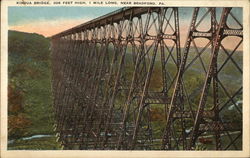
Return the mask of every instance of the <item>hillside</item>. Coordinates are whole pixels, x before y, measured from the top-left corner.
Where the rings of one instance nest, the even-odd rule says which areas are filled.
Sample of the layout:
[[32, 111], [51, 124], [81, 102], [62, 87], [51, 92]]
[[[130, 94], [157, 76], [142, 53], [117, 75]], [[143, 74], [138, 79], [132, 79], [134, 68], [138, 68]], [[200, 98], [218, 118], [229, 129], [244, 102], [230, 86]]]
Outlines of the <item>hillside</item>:
[[[9, 142], [13, 142], [15, 139], [14, 143], [9, 143], [8, 149], [57, 149], [58, 145], [56, 143], [53, 131], [53, 122], [52, 97], [51, 90], [50, 53], [49, 49], [50, 45], [50, 41], [41, 35], [14, 31], [8, 31], [8, 80], [8, 95], [9, 99], [8, 108], [8, 138]], [[21, 138], [33, 136], [36, 135], [52, 135], [48, 138], [42, 138], [21, 140]]]

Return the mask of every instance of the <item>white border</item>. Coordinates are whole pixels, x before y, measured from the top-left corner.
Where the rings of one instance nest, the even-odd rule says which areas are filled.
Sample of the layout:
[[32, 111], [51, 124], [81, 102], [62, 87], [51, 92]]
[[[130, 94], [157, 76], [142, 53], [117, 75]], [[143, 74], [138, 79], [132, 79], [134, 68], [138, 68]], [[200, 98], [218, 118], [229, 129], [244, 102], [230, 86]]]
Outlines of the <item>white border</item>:
[[[107, 157], [136, 157], [140, 158], [148, 157], [152, 158], [157, 157], [157, 158], [166, 157], [250, 157], [250, 139], [249, 135], [250, 131], [249, 125], [250, 123], [249, 114], [250, 108], [249, 110], [250, 96], [249, 94], [250, 86], [249, 82], [250, 78], [250, 61], [249, 34], [249, 24], [250, 14], [249, 10], [250, 4], [248, 0], [209, 0], [211, 1], [203, 0], [196, 1], [194, 0], [191, 1], [187, 0], [176, 0], [160, 1], [156, 0], [147, 2], [163, 2], [167, 6], [192, 7], [196, 6], [203, 7], [243, 7], [243, 28], [244, 26], [243, 35], [243, 78], [243, 147], [243, 151], [100, 151], [96, 150], [92, 151], [88, 151], [70, 150], [66, 151], [58, 150], [50, 151], [44, 150], [40, 151], [16, 150], [7, 150], [7, 82], [7, 60], [8, 62], [7, 52], [8, 18], [7, 20], [8, 10], [7, 11], [8, 6], [24, 6], [15, 3], [22, 0], [2, 0], [1, 3], [1, 143], [1, 153], [0, 157], [7, 158], [17, 157], [21, 158], [34, 157], [38, 158], [51, 157], [55, 158], [64, 157], [73, 157], [77, 158], [84, 157], [102, 158]], [[88, 6], [105, 7], [109, 7], [110, 5], [105, 5], [106, 4], [98, 5], [91, 5], [25, 5], [28, 6], [79, 6], [85, 7]], [[57, 0], [49, 0], [50, 4]], [[107, 0], [103, 0], [102, 3], [108, 2]], [[139, 2], [146, 2], [141, 0], [136, 0]], [[135, 0], [127, 0], [126, 2], [130, 1], [132, 2]], [[65, 0], [68, 1], [75, 1], [73, 0]], [[111, 5], [112, 6], [120, 6], [118, 5]], [[40, 2], [41, 0], [35, 0]], [[110, 0], [114, 2], [116, 0]], [[121, 2], [120, 0], [115, 2]], [[141, 4], [136, 6], [142, 6]], [[94, 0], [89, 0], [88, 2]], [[74, 0], [79, 1], [81, 0]], [[142, 5], [145, 6], [149, 5]]]

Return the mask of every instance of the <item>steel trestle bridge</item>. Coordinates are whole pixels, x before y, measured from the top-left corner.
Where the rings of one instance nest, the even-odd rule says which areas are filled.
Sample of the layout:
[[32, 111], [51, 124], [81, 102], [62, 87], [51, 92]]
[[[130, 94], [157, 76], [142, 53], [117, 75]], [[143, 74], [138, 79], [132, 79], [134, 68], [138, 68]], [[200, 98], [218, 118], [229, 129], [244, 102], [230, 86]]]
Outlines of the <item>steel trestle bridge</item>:
[[[181, 39], [183, 35], [179, 32], [184, 19], [179, 17], [180, 7], [126, 7], [60, 33], [52, 36], [52, 55], [54, 107], [56, 122], [55, 128], [58, 138], [65, 149], [128, 150], [197, 150], [201, 149], [224, 150], [230, 149], [237, 150], [242, 149], [242, 109], [239, 103], [242, 99], [242, 57], [236, 54], [242, 54], [243, 30], [242, 21], [234, 12], [234, 8], [193, 8], [193, 12], [188, 25], [187, 35], [185, 43], [181, 47]], [[236, 45], [230, 45], [226, 43], [233, 40]], [[233, 117], [226, 119], [228, 112]], [[231, 21], [234, 21], [234, 25], [230, 25]]]

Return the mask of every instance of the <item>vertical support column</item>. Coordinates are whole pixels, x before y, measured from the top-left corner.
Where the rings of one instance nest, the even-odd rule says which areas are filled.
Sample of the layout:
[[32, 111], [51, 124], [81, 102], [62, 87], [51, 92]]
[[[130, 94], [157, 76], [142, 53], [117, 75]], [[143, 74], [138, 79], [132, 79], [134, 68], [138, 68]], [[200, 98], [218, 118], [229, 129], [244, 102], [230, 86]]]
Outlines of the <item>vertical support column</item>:
[[143, 26], [143, 24], [141, 16], [139, 17], [140, 35], [140, 49], [137, 55], [135, 66], [132, 79], [126, 101], [125, 102], [124, 106], [124, 110], [121, 128], [122, 131], [120, 135], [119, 136], [117, 144], [117, 149], [125, 149], [129, 148], [130, 142], [123, 143], [125, 142], [123, 141], [129, 141], [124, 139], [128, 139], [127, 134], [127, 129], [129, 124], [128, 119], [130, 111], [132, 104], [132, 102], [135, 96], [134, 97], [135, 90], [137, 87], [136, 83], [137, 83], [139, 79], [139, 75], [142, 73], [143, 65], [142, 61], [145, 55], [145, 46], [146, 38], [145, 40], [147, 33], [147, 29], [149, 25], [150, 13], [150, 8], [148, 8], [147, 15], [144, 27]]
[[211, 61], [210, 62], [209, 67], [203, 88], [199, 104], [193, 128], [193, 132], [192, 130], [190, 141], [189, 148], [190, 149], [195, 146], [195, 142], [198, 136], [199, 131], [199, 127], [200, 123], [203, 113], [206, 102], [207, 97], [209, 88], [211, 83], [211, 80], [214, 74], [214, 67], [217, 61], [217, 57], [220, 46], [220, 44], [223, 38], [223, 33], [226, 23], [227, 18], [231, 8], [223, 8], [223, 9], [220, 22], [214, 40], [213, 39], [214, 44]]
[[[215, 116], [214, 121], [219, 122], [219, 104], [218, 87], [218, 83], [217, 76], [218, 78], [217, 67], [217, 58], [214, 64], [213, 71], [213, 96], [214, 106], [213, 108]], [[212, 35], [211, 40], [214, 40], [216, 36], [216, 29], [217, 25], [216, 16], [216, 8], [211, 8], [211, 27]], [[216, 150], [220, 150], [221, 148], [220, 131], [219, 127], [218, 130], [215, 130], [216, 149]], [[214, 46], [215, 46], [213, 42], [211, 43], [212, 47], [211, 52], [212, 53]]]
[[129, 20], [129, 29], [127, 33], [128, 33], [125, 43], [122, 43], [121, 38], [118, 42], [120, 43], [116, 44], [122, 47], [120, 54], [121, 52], [121, 60], [120, 58], [118, 69], [116, 74], [115, 75], [115, 81], [114, 86], [112, 92], [111, 98], [109, 99], [108, 106], [108, 112], [105, 124], [106, 124], [105, 131], [104, 129], [105, 134], [105, 138], [103, 139], [102, 146], [103, 150], [108, 141], [108, 133], [111, 127], [113, 120], [112, 122], [113, 114], [114, 104], [115, 98], [118, 92], [118, 88], [122, 71], [124, 71], [124, 66], [126, 53], [128, 42], [131, 42], [133, 35], [132, 29], [133, 25], [133, 10], [131, 10]]
[[[154, 42], [154, 48], [151, 60], [150, 59], [149, 67], [147, 71], [146, 79], [145, 79], [143, 87], [143, 90], [140, 97], [139, 108], [136, 120], [135, 127], [133, 131], [133, 133], [132, 140], [130, 145], [130, 149], [134, 149], [136, 145], [137, 135], [137, 134], [139, 130], [140, 123], [141, 121], [142, 113], [145, 107], [145, 101], [148, 90], [149, 85], [151, 77], [151, 76], [153, 69], [156, 56], [157, 50], [158, 50], [158, 46], [160, 42], [162, 39], [162, 35], [161, 30], [162, 32], [161, 23], [159, 29], [158, 27], [157, 38]], [[159, 14], [159, 11], [158, 12]]]
[[189, 32], [185, 46], [183, 57], [181, 62], [180, 67], [178, 71], [177, 78], [175, 84], [174, 91], [171, 100], [170, 106], [168, 110], [168, 115], [167, 117], [165, 129], [162, 141], [162, 149], [171, 149], [171, 145], [170, 147], [171, 141], [171, 125], [173, 121], [173, 115], [176, 110], [177, 106], [176, 103], [181, 93], [182, 75], [183, 75], [186, 64], [187, 59], [191, 42], [192, 40], [192, 35], [195, 30], [195, 24], [196, 22], [199, 9], [197, 6], [194, 10], [192, 18], [190, 27]]

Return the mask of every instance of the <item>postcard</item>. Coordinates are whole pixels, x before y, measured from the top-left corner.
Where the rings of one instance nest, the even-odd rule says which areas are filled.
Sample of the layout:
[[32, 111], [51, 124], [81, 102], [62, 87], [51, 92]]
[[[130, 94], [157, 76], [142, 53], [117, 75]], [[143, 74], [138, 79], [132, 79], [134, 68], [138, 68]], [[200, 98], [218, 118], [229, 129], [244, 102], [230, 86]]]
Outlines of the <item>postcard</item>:
[[89, 0], [85, 1], [71, 0], [60, 1], [56, 0], [2, 0], [1, 5], [1, 157], [136, 157], [250, 157], [249, 116], [249, 80], [250, 76], [249, 71], [249, 1], [244, 0], [238, 1], [231, 0], [211, 1], [200, 0], [196, 1], [168, 1], [154, 0], [150, 1], [134, 0], [124, 1], [107, 0], [101, 1]]

